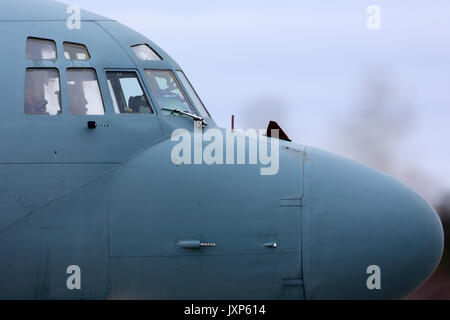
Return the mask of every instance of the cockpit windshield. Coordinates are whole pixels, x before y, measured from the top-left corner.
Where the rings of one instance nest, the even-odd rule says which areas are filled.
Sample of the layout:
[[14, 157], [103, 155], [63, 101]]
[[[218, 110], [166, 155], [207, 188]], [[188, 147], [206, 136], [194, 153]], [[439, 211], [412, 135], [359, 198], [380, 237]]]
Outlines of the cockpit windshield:
[[209, 113], [206, 109], [204, 105], [197, 94], [194, 89], [185, 75], [182, 71], [177, 71], [177, 74], [180, 80], [191, 99], [191, 100], [197, 109], [200, 114], [201, 118], [210, 118], [210, 114]]
[[163, 70], [145, 70], [150, 86], [160, 108], [161, 109], [177, 109], [189, 113], [193, 114], [197, 114], [196, 112], [185, 95], [180, 85], [171, 71]]

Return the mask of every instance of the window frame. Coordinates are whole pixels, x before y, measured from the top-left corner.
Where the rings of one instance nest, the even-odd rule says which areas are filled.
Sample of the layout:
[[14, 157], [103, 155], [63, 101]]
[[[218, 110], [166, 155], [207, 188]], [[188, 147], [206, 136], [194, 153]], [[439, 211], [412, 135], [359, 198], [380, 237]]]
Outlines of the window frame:
[[[84, 43], [79, 43], [67, 41], [63, 41], [62, 43], [63, 55], [66, 61], [77, 61], [86, 62], [91, 60], [92, 58], [92, 57], [87, 45], [83, 44]], [[88, 59], [68, 59], [65, 55], [66, 50], [65, 49], [65, 45], [68, 44], [81, 46], [85, 48], [88, 56]]]
[[[145, 43], [142, 43], [138, 44], [130, 46], [130, 48], [136, 58], [140, 61], [144, 63], [155, 62], [163, 62], [164, 60], [162, 56], [154, 49], [149, 44]], [[160, 60], [144, 60], [139, 57], [133, 49], [134, 47], [145, 46], [149, 48], [159, 59]]]
[[[108, 112], [105, 103], [105, 99], [104, 99], [100, 81], [97, 71], [94, 67], [68, 67], [65, 69], [66, 75], [65, 73], [66, 87], [66, 95], [67, 109], [67, 113], [69, 116], [84, 117], [96, 117], [106, 116]], [[90, 70], [94, 72], [97, 80], [98, 90], [99, 88], [100, 97], [103, 107], [104, 113], [102, 114], [88, 115], [90, 114], [73, 114], [70, 112], [69, 99], [69, 92], [67, 83], [68, 81], [68, 72], [71, 70]]]
[[[26, 38], [25, 53], [25, 58], [30, 61], [49, 61], [54, 62], [58, 61], [59, 57], [58, 52], [58, 46], [56, 41], [52, 39], [36, 37], [34, 36], [29, 36]], [[55, 58], [53, 59], [41, 59], [43, 58], [37, 59], [33, 59], [28, 57], [28, 40], [30, 40], [30, 39], [47, 41], [53, 43], [55, 48]]]
[[[26, 67], [25, 70], [24, 86], [23, 95], [24, 99], [23, 108], [23, 114], [27, 117], [42, 117], [46, 119], [53, 119], [56, 117], [60, 117], [62, 116], [64, 112], [63, 103], [63, 98], [61, 82], [61, 78], [62, 78], [60, 70], [55, 66], [51, 67]], [[56, 114], [52, 115], [53, 114], [49, 114], [35, 113], [37, 114], [30, 113], [26, 113], [25, 110], [25, 102], [26, 86], [27, 72], [30, 70], [56, 70], [58, 74], [59, 92], [59, 102], [60, 112]]]
[[[127, 68], [121, 69], [123, 68], [106, 68], [102, 71], [104, 71], [105, 89], [106, 87], [109, 97], [109, 101], [108, 101], [111, 105], [111, 111], [109, 114], [120, 119], [133, 118], [139, 119], [145, 118], [151, 116], [157, 116], [158, 112], [150, 92], [149, 93], [147, 89], [144, 80], [141, 75], [138, 69]], [[135, 74], [142, 91], [148, 101], [151, 112], [149, 113], [117, 113], [114, 107], [113, 97], [108, 82], [108, 72], [118, 73], [122, 72], [123, 73], [131, 72]]]

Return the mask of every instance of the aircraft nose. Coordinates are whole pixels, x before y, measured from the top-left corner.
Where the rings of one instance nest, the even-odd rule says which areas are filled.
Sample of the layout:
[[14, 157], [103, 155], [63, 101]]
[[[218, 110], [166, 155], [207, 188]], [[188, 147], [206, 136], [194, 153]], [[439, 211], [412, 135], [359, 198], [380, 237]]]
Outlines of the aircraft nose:
[[311, 149], [307, 153], [305, 164], [305, 188], [303, 214], [305, 237], [303, 247], [304, 255], [305, 291], [307, 298], [330, 299], [398, 299], [406, 297], [421, 285], [433, 273], [441, 258], [443, 250], [443, 231], [441, 221], [432, 207], [416, 193], [387, 175], [352, 161], [319, 150]]

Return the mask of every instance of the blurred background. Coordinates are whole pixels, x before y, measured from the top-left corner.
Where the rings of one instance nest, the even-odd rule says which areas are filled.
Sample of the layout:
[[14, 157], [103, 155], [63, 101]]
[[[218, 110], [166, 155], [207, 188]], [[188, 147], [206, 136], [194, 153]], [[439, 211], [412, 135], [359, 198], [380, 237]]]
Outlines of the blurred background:
[[[407, 0], [287, 1], [248, 0], [244, 1], [173, 0], [169, 2], [148, 0], [69, 0], [64, 2], [113, 18], [140, 32], [158, 44], [180, 64], [218, 124], [223, 127], [230, 127], [231, 115], [236, 115], [236, 126], [242, 128], [266, 128], [269, 120], [276, 120], [295, 142], [321, 148], [360, 161], [385, 172], [404, 182], [418, 192], [434, 206], [442, 218], [446, 234], [450, 235], [450, 3], [446, 0]], [[447, 238], [445, 253], [440, 267], [431, 279], [409, 299], [450, 299], [450, 243]], [[372, 5], [378, 6], [379, 16], [366, 10]], [[372, 29], [374, 20], [378, 17], [380, 29]]]

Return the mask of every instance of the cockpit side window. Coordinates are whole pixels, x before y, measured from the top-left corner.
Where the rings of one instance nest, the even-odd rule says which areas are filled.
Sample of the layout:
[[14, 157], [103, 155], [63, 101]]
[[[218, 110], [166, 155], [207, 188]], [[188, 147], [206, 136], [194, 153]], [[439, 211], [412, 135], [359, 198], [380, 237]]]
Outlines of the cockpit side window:
[[57, 69], [35, 69], [31, 68], [26, 70], [24, 109], [25, 114], [38, 115], [57, 115], [61, 114], [61, 105], [60, 86], [59, 73]]
[[30, 37], [27, 39], [26, 52], [26, 58], [33, 60], [57, 60], [57, 54], [56, 43], [51, 40]]
[[114, 107], [116, 113], [125, 114], [146, 114], [153, 113], [148, 100], [143, 90], [137, 75], [135, 72], [107, 72], [107, 79]]
[[177, 109], [185, 112], [197, 114], [191, 105], [184, 93], [180, 85], [176, 79], [172, 71], [164, 70], [145, 70], [152, 92], [155, 97], [158, 104], [161, 109]]
[[151, 48], [147, 45], [144, 44], [140, 45], [132, 46], [131, 48], [134, 52], [138, 58], [144, 61], [162, 61], [162, 58]]
[[81, 69], [69, 68], [67, 71], [67, 81], [68, 99], [69, 113], [76, 115], [104, 115], [105, 111], [96, 73], [94, 69]]
[[201, 117], [205, 118], [209, 118], [211, 117], [209, 113], [202, 102], [194, 89], [185, 75], [182, 71], [177, 71], [177, 74], [187, 93], [190, 96], [191, 100], [199, 112]]
[[90, 55], [88, 51], [87, 47], [82, 44], [71, 43], [69, 42], [64, 42], [64, 55], [66, 59], [71, 60], [88, 60], [90, 59]]

